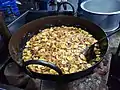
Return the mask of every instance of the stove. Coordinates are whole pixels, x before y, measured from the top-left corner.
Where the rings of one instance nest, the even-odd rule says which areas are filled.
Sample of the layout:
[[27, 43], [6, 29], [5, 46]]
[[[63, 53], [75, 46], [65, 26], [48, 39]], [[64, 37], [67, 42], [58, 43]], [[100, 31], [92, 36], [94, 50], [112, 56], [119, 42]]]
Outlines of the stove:
[[[15, 90], [19, 89], [31, 90], [107, 90], [109, 85], [110, 87], [111, 85], [108, 81], [110, 74], [109, 76], [109, 71], [111, 63], [111, 55], [112, 57], [110, 50], [108, 50], [108, 52], [104, 58], [104, 59], [101, 63], [94, 71], [94, 73], [86, 77], [82, 78], [79, 79], [69, 83], [58, 83], [53, 81], [49, 81], [37, 79], [32, 78], [24, 73], [24, 72], [12, 59], [9, 55], [8, 49], [7, 51], [5, 47], [3, 51], [0, 55], [0, 83], [1, 81], [0, 87], [4, 88], [6, 90]], [[38, 18], [44, 17], [46, 16], [57, 15], [58, 13], [54, 11], [48, 11], [50, 12], [44, 11], [27, 11], [19, 17], [7, 26], [12, 34], [14, 34], [17, 30], [20, 27], [29, 22]], [[59, 14], [63, 14], [72, 15], [72, 12], [68, 11], [70, 12], [61, 13]], [[11, 88], [16, 87], [16, 89], [8, 89], [8, 87]], [[107, 85], [108, 82], [108, 87]], [[116, 88], [115, 90], [117, 90]], [[10, 86], [7, 86], [8, 85]]]
[[[107, 74], [108, 62], [109, 64], [108, 59], [112, 58], [111, 57], [110, 53], [109, 55], [105, 57], [108, 58], [104, 60], [100, 65], [94, 72], [94, 73], [86, 77], [73, 81], [69, 83], [57, 83], [53, 81], [51, 81], [36, 79], [32, 78], [24, 73], [24, 71], [22, 71], [22, 69], [18, 66], [17, 65], [10, 57], [9, 63], [8, 61], [2, 69], [2, 73], [4, 74], [4, 79], [5, 77], [6, 81], [3, 80], [2, 83], [13, 86], [23, 89], [28, 90], [104, 90], [104, 89], [106, 90], [107, 88], [106, 84], [107, 80], [107, 76], [108, 76]], [[3, 75], [2, 78], [3, 79]]]

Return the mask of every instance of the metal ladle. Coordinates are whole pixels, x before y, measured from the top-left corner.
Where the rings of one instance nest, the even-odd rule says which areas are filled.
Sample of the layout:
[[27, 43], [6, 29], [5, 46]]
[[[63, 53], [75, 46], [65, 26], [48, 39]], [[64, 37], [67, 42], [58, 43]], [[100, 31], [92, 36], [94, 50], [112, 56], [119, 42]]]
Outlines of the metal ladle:
[[95, 52], [94, 49], [96, 46], [97, 45], [99, 44], [107, 38], [111, 36], [120, 31], [120, 29], [116, 30], [115, 32], [113, 32], [102, 38], [90, 46], [86, 48], [84, 52], [83, 52], [89, 63], [90, 60], [91, 62], [91, 60], [96, 58]]

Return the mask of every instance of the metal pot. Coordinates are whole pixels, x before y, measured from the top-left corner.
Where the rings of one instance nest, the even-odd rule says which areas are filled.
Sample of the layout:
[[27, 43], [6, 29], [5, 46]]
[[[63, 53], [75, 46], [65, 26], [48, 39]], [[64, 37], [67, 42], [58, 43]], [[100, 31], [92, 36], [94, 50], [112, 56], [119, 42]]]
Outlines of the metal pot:
[[88, 0], [83, 2], [80, 4], [80, 6], [82, 10], [83, 17], [84, 17], [90, 20], [101, 27], [105, 32], [108, 32], [116, 30], [119, 26], [120, 16], [120, 5], [119, 7], [120, 1], [114, 0], [109, 1], [111, 0]]
[[[21, 27], [11, 38], [9, 44], [9, 50], [10, 54], [15, 62], [19, 64], [19, 65], [23, 67], [27, 74], [34, 78], [38, 78], [42, 79], [58, 81], [61, 80], [59, 81], [67, 82], [75, 80], [88, 75], [94, 71], [94, 70], [99, 64], [102, 60], [102, 59], [94, 64], [93, 66], [83, 71], [77, 72], [70, 74], [62, 74], [60, 69], [56, 66], [55, 65], [48, 62], [44, 62], [40, 60], [32, 60], [25, 62], [24, 63], [21, 57], [21, 53], [26, 42], [29, 38], [40, 30], [44, 30], [42, 29], [53, 26], [60, 26], [64, 25], [69, 26], [80, 27], [82, 28], [93, 35], [97, 40], [100, 40], [101, 38], [106, 36], [106, 35], [103, 30], [96, 25], [86, 20], [78, 18], [79, 17], [69, 16], [61, 15], [59, 16], [52, 16], [46, 17], [39, 19], [33, 21]], [[59, 75], [45, 74], [38, 73], [30, 71], [31, 70], [26, 69], [26, 65], [27, 66], [31, 64], [38, 64], [49, 67], [53, 69], [59, 73]], [[108, 42], [107, 38], [100, 44], [100, 47], [103, 57], [107, 51], [108, 46]]]
[[[22, 67], [24, 67], [23, 68], [27, 74], [29, 74], [31, 77], [36, 78], [48, 80], [60, 81], [65, 82], [69, 82], [86, 76], [93, 72], [94, 70], [99, 64], [102, 60], [102, 57], [101, 60], [97, 62], [91, 67], [85, 70], [69, 74], [62, 74], [62, 70], [61, 72], [60, 68], [53, 64], [45, 61], [39, 60], [31, 60], [24, 62], [21, 57], [22, 52], [26, 43], [34, 34], [38, 33], [39, 30], [44, 30], [42, 29], [54, 26], [63, 26], [61, 25], [70, 26], [79, 27], [83, 29], [93, 35], [93, 37], [99, 40], [104, 37], [106, 37], [107, 36], [106, 35], [102, 29], [93, 23], [92, 23], [88, 21], [74, 16], [63, 15], [60, 15], [56, 16], [51, 16], [38, 19], [28, 23], [21, 27], [11, 38], [9, 44], [9, 50], [10, 54], [14, 61]], [[32, 71], [27, 68], [28, 64], [29, 65], [31, 64], [37, 64], [49, 67], [53, 69], [58, 72], [59, 75], [46, 74], [38, 73]], [[101, 56], [104, 56], [106, 54], [108, 47], [108, 40], [109, 39], [105, 38], [105, 40], [99, 44], [101, 51]], [[73, 9], [73, 13], [71, 14], [74, 14], [74, 10], [73, 6], [69, 3], [67, 2], [62, 3], [65, 4], [69, 4], [72, 8]], [[59, 7], [58, 10], [56, 11], [59, 11]], [[62, 4], [59, 6], [60, 7]]]

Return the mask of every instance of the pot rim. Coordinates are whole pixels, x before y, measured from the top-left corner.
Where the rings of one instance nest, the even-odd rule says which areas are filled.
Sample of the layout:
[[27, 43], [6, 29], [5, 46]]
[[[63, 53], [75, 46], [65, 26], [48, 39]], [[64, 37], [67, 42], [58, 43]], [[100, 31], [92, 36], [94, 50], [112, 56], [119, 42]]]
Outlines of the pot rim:
[[90, 10], [86, 9], [84, 6], [85, 4], [91, 1], [94, 1], [92, 0], [88, 0], [83, 2], [80, 4], [80, 6], [83, 10], [88, 12], [91, 13], [101, 15], [109, 15], [120, 14], [120, 11], [112, 12], [108, 13], [102, 12], [97, 12]]

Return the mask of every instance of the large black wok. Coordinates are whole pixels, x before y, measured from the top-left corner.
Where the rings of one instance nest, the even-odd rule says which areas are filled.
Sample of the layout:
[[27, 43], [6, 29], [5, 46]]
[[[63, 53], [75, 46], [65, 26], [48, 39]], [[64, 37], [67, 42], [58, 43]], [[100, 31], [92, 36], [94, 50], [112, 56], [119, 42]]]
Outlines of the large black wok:
[[[18, 64], [22, 67], [23, 67], [27, 74], [29, 74], [31, 77], [36, 78], [44, 79], [48, 80], [52, 80], [56, 81], [61, 80], [65, 82], [67, 82], [78, 79], [87, 75], [93, 72], [93, 71], [99, 64], [102, 60], [102, 58], [100, 61], [96, 62], [96, 64], [89, 68], [83, 71], [78, 72], [70, 74], [67, 74], [63, 75], [60, 69], [56, 66], [52, 64], [50, 64], [46, 62], [38, 60], [32, 60], [27, 62], [23, 62], [23, 60], [21, 58], [21, 53], [24, 47], [26, 41], [30, 39], [29, 38], [40, 30], [44, 30], [42, 29], [54, 26], [60, 26], [64, 25], [69, 26], [80, 27], [90, 33], [98, 40], [106, 36], [106, 35], [102, 29], [96, 25], [86, 20], [77, 17], [71, 16], [60, 15], [56, 16], [51, 16], [38, 19], [31, 22], [21, 27], [11, 38], [9, 44], [9, 50], [10, 54], [15, 62]], [[41, 74], [33, 72], [26, 68], [26, 66], [29, 64], [38, 64], [47, 66], [55, 70], [59, 73], [59, 75], [43, 74]], [[106, 54], [108, 46], [108, 42], [107, 38], [100, 43], [100, 47], [102, 54], [101, 52], [101, 56], [104, 56]]]

